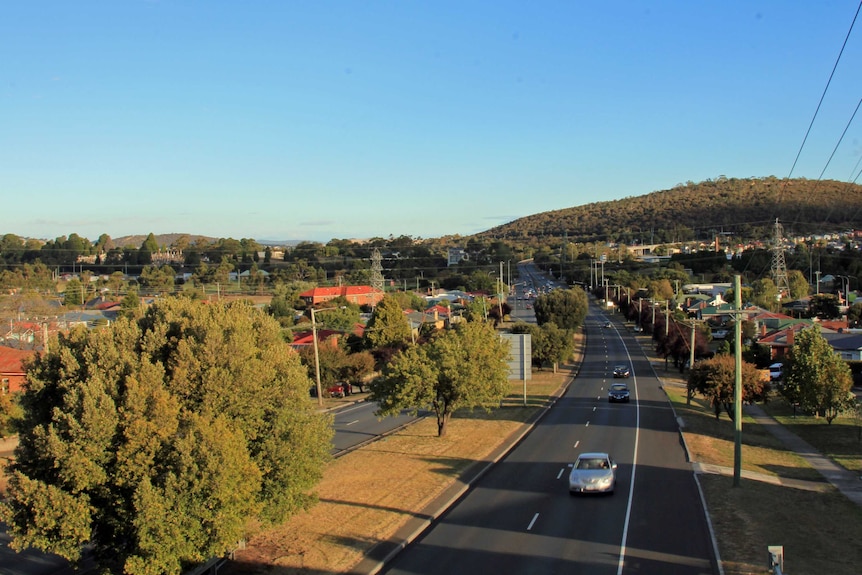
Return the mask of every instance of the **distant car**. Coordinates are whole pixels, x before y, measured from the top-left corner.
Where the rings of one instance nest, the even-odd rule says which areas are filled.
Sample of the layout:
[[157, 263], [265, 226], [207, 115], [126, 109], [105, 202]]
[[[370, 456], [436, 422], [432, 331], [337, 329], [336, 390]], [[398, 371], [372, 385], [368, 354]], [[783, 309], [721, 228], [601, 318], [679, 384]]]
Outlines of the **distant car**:
[[783, 374], [783, 363], [780, 362], [771, 364], [769, 367], [769, 373], [770, 381], [776, 381], [781, 379]]
[[611, 328], [612, 326], [611, 322], [609, 321], [605, 321], [604, 326], [604, 328]]
[[613, 374], [613, 378], [626, 378], [630, 377], [630, 370], [629, 366], [625, 365], [618, 365], [614, 367]]
[[626, 383], [615, 383], [610, 386], [608, 394], [608, 401], [612, 403], [615, 402], [623, 402], [628, 403], [630, 400], [630, 392]]
[[713, 339], [724, 339], [728, 336], [729, 332], [728, 330], [724, 329], [718, 329], [713, 331], [712, 330], [712, 335]]
[[577, 493], [612, 493], [615, 488], [615, 476], [617, 465], [607, 453], [594, 452], [580, 454], [573, 466], [569, 476], [569, 492], [573, 495]]

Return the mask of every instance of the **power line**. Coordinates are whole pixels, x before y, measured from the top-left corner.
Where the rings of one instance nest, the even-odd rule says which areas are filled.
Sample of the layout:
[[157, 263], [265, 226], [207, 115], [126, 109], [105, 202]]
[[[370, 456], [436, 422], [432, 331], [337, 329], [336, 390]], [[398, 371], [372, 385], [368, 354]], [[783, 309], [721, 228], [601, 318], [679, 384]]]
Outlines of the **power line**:
[[823, 176], [830, 163], [842, 141], [854, 118], [859, 109], [862, 104], [862, 99], [861, 97], [855, 109], [843, 131], [831, 154], [819, 176], [818, 180], [823, 178]]
[[855, 14], [834, 65], [810, 123], [804, 137], [790, 171], [788, 175], [788, 179], [791, 177], [812, 128], [834, 75], [853, 28], [856, 20], [862, 7], [862, 0], [860, 0], [860, 3]]

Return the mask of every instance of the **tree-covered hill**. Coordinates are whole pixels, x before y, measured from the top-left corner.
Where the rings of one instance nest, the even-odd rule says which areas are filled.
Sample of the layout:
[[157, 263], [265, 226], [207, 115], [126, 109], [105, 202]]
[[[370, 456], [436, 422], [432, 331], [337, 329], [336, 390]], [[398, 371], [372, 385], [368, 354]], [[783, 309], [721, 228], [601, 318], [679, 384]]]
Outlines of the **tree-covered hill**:
[[741, 179], [721, 177], [698, 183], [688, 182], [667, 190], [654, 192], [647, 195], [594, 203], [531, 215], [480, 233], [477, 237], [489, 237], [516, 242], [529, 238], [566, 236], [573, 242], [617, 241], [627, 244], [663, 243], [699, 239], [709, 240], [719, 233], [732, 234], [743, 239], [771, 238], [776, 218], [782, 223], [787, 236], [816, 234], [859, 227], [862, 214], [862, 185], [831, 180], [779, 179], [774, 177]]

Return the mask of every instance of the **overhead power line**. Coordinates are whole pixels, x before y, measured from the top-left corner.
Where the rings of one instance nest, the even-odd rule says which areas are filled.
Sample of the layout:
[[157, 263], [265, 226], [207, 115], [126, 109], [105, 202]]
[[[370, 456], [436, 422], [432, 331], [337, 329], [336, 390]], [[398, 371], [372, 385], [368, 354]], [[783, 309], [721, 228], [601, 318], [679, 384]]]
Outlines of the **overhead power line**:
[[816, 118], [832, 80], [842, 55], [859, 14], [862, 9], [862, 0], [860, 2], [843, 43], [840, 51], [837, 57], [830, 75], [804, 137], [790, 171], [788, 175], [788, 179], [791, 177], [801, 154]]

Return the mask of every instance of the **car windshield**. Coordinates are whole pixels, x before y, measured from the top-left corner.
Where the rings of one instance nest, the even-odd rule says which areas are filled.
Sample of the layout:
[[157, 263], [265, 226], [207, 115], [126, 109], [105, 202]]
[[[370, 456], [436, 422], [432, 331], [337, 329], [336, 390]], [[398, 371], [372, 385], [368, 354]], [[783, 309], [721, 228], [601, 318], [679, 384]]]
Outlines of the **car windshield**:
[[579, 459], [576, 466], [577, 469], [605, 469], [609, 468], [609, 466], [606, 459], [602, 458], [588, 458], [586, 459]]
[[612, 386], [612, 390], [615, 391], [625, 391], [627, 390], [627, 386], [623, 384], [616, 384]]

